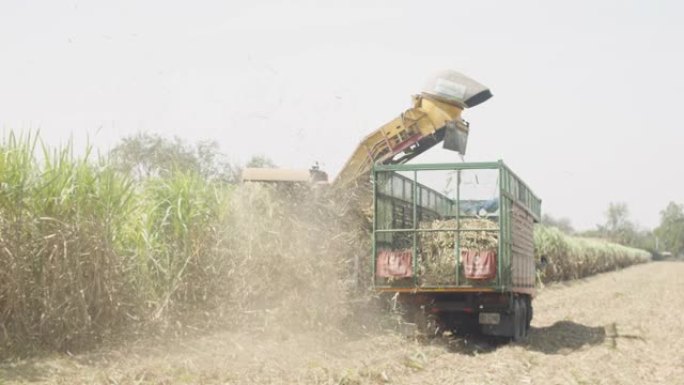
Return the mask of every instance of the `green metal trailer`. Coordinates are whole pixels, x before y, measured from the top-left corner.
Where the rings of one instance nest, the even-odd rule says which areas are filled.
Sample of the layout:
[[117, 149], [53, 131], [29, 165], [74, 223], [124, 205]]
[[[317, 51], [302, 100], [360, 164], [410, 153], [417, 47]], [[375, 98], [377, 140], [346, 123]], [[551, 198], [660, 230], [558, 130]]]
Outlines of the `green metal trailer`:
[[374, 218], [373, 223], [373, 269], [374, 285], [377, 291], [395, 293], [417, 322], [426, 325], [432, 318], [442, 328], [457, 328], [477, 325], [484, 334], [510, 337], [517, 340], [526, 336], [532, 316], [532, 299], [535, 294], [536, 273], [534, 256], [533, 227], [541, 218], [541, 201], [523, 181], [502, 162], [475, 163], [376, 165], [373, 169]]

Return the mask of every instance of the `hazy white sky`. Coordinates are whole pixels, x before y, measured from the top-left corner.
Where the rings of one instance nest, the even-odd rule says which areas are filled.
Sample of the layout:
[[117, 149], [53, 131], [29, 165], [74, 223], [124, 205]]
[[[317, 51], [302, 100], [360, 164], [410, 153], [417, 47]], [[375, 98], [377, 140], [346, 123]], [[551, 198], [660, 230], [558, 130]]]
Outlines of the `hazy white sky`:
[[[577, 228], [589, 228], [602, 221], [609, 201], [627, 201], [634, 220], [646, 227], [657, 226], [660, 211], [670, 200], [684, 202], [684, 179], [679, 163], [684, 134], [680, 113], [684, 82], [684, 3], [677, 1], [432, 1], [340, 2], [312, 2], [153, 1], [2, 1], [0, 5], [0, 126], [6, 130], [40, 129], [47, 142], [60, 143], [72, 136], [81, 144], [90, 132], [91, 140], [105, 151], [122, 136], [142, 130], [180, 136], [189, 140], [216, 139], [233, 160], [243, 161], [253, 154], [267, 154], [281, 166], [304, 168], [318, 161], [334, 176], [362, 137], [409, 107], [411, 94], [420, 92], [424, 81], [437, 69], [456, 69], [491, 87], [495, 98], [463, 114], [471, 125], [467, 161], [504, 159], [544, 199], [543, 209], [553, 215], [570, 217]], [[423, 155], [416, 162], [457, 161], [457, 154], [437, 149]]]

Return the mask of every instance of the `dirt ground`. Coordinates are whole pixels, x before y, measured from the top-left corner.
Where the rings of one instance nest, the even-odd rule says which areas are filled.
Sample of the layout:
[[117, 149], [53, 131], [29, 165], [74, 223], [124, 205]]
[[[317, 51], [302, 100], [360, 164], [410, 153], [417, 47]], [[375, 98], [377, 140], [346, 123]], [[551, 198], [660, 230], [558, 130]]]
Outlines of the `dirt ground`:
[[684, 384], [684, 262], [655, 262], [574, 282], [547, 286], [535, 300], [535, 317], [528, 340], [523, 343], [496, 344], [484, 338], [467, 339], [454, 337], [444, 337], [426, 341], [406, 337], [395, 331], [371, 332], [364, 336], [345, 336], [341, 332], [293, 334], [283, 331], [272, 332], [267, 336], [250, 333], [224, 333], [198, 338], [160, 344], [150, 341], [135, 343], [123, 348], [74, 356], [62, 355], [26, 361], [0, 364], [0, 384], [298, 384], [535, 384]]

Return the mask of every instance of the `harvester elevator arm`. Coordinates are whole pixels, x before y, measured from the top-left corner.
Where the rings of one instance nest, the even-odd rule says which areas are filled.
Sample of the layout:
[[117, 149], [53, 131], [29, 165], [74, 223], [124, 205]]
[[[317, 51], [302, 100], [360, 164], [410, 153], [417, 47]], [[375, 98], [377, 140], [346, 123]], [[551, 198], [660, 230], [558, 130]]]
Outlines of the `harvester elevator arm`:
[[374, 164], [393, 164], [406, 162], [440, 142], [444, 142], [444, 148], [465, 154], [469, 129], [468, 123], [460, 117], [463, 109], [482, 103], [491, 97], [489, 89], [471, 79], [453, 71], [446, 71], [433, 78], [428, 84], [427, 91], [413, 97], [413, 106], [393, 120], [377, 129], [361, 141], [333, 182], [335, 187], [345, 187], [368, 174]]

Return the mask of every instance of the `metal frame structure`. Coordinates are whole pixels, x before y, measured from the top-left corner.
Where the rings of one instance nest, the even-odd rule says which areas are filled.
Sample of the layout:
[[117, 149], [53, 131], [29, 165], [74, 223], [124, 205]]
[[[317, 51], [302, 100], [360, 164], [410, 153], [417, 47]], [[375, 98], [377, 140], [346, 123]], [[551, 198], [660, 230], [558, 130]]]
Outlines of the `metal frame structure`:
[[[523, 181], [505, 165], [503, 161], [493, 162], [453, 163], [427, 164], [375, 165], [372, 170], [374, 209], [372, 242], [373, 268], [373, 279], [376, 289], [382, 291], [405, 292], [457, 292], [480, 291], [504, 291], [517, 290], [523, 292], [534, 288], [513, 288], [511, 268], [512, 250], [512, 220], [511, 215], [514, 205], [529, 214], [535, 222], [539, 222], [541, 217], [541, 201]], [[498, 230], [486, 229], [461, 229], [460, 172], [458, 176], [455, 205], [456, 209], [457, 228], [449, 229], [420, 229], [418, 216], [419, 200], [423, 190], [436, 194], [435, 200], [451, 199], [417, 182], [420, 171], [453, 171], [456, 170], [497, 170], [499, 185], [498, 197], [499, 201], [499, 213]], [[439, 286], [420, 286], [418, 274], [418, 233], [433, 231], [452, 232], [458, 234], [455, 243], [455, 284]], [[486, 282], [460, 282], [460, 233], [465, 231], [498, 231], [498, 241], [497, 274], [494, 280]], [[378, 177], [380, 173], [403, 172], [412, 173], [413, 178], [400, 177], [412, 183], [411, 203], [412, 207], [412, 228], [395, 229], [397, 228], [382, 229], [378, 228]], [[410, 283], [405, 279], [400, 285], [379, 283], [376, 274], [378, 235], [385, 233], [412, 233], [412, 251], [413, 275]]]

